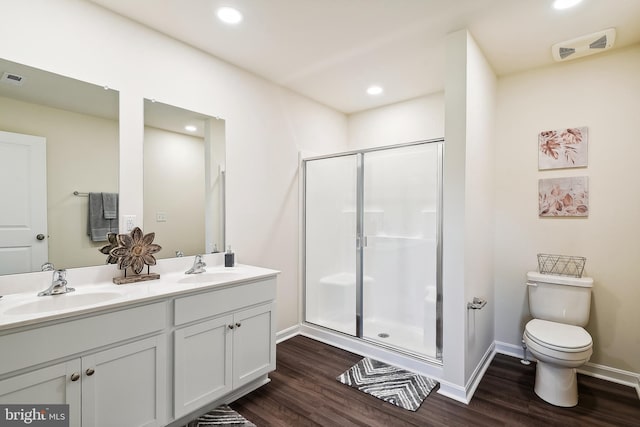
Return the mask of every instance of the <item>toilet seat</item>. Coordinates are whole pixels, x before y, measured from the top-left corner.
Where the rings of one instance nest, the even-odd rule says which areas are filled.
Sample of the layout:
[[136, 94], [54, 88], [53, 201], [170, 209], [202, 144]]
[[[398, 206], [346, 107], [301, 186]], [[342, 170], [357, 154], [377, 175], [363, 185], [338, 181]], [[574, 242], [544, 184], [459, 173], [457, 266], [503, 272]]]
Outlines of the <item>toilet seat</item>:
[[533, 319], [526, 324], [525, 329], [525, 334], [527, 338], [541, 346], [550, 350], [568, 353], [580, 353], [588, 350], [593, 346], [592, 338], [588, 332], [581, 327], [538, 319]]

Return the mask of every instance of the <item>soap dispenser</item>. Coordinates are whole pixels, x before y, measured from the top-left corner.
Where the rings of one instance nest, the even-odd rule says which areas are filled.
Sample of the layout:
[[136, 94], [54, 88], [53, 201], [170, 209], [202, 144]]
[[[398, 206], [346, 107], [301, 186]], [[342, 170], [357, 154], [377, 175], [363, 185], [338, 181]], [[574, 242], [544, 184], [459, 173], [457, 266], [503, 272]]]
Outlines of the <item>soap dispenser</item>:
[[235, 263], [235, 258], [234, 254], [231, 249], [231, 246], [228, 246], [228, 248], [226, 252], [224, 257], [225, 261], [225, 267], [233, 267]]

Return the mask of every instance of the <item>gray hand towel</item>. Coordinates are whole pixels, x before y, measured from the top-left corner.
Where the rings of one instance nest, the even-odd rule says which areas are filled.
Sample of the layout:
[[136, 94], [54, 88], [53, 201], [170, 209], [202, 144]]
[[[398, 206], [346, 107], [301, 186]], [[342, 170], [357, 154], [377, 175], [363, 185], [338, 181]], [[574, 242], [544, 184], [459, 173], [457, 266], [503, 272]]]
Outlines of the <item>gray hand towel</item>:
[[107, 241], [107, 234], [110, 232], [111, 220], [104, 218], [102, 193], [89, 193], [88, 200], [88, 212], [87, 233], [92, 241], [98, 242]]
[[104, 213], [104, 218], [112, 220], [118, 218], [118, 193], [102, 193], [102, 205]]

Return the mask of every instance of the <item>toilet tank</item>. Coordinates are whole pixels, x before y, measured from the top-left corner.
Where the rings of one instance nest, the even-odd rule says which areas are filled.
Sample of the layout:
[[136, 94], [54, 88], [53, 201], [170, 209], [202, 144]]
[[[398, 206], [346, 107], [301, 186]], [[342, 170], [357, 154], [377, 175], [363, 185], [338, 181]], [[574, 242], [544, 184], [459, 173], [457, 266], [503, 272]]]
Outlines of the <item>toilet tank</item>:
[[528, 272], [527, 277], [528, 296], [530, 313], [534, 318], [579, 326], [585, 326], [589, 319], [592, 287], [594, 279], [586, 277], [579, 278], [551, 275], [534, 272]]

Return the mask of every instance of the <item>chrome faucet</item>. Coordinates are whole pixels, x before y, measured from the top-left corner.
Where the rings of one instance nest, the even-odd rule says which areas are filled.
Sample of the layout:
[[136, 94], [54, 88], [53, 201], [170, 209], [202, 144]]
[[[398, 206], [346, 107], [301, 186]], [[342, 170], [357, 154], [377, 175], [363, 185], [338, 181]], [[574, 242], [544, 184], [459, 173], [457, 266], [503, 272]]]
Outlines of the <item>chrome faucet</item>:
[[44, 262], [41, 267], [41, 271], [54, 271], [55, 269], [53, 263], [48, 262]]
[[205, 272], [206, 263], [202, 260], [202, 255], [196, 255], [195, 258], [193, 266], [188, 270], [184, 273], [187, 274], [199, 274]]
[[54, 270], [53, 277], [51, 286], [46, 290], [38, 293], [38, 296], [44, 296], [65, 294], [66, 293], [75, 291], [74, 288], [67, 287], [66, 270], [62, 269], [63, 270]]

